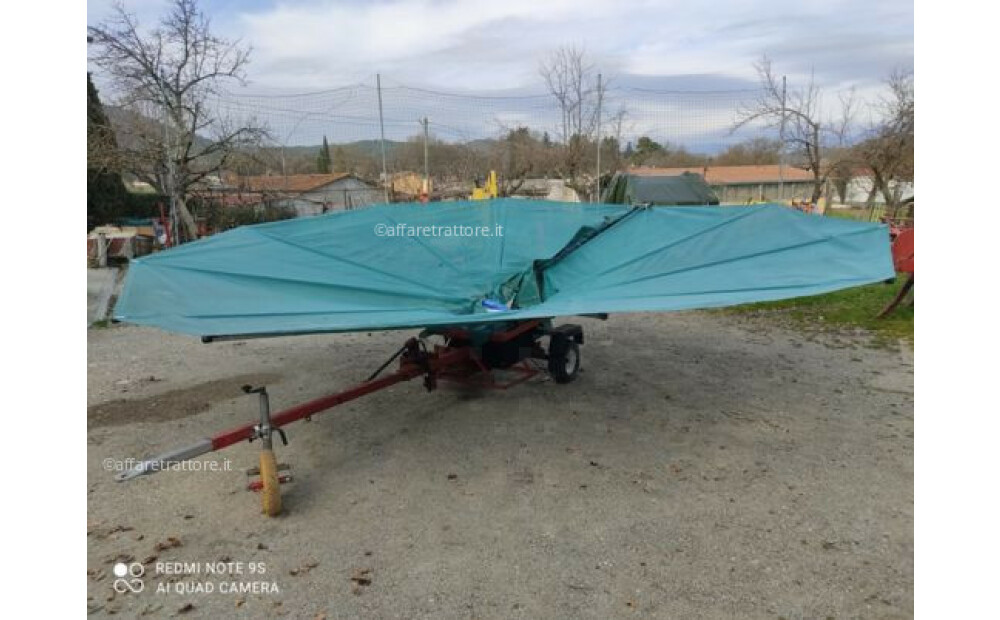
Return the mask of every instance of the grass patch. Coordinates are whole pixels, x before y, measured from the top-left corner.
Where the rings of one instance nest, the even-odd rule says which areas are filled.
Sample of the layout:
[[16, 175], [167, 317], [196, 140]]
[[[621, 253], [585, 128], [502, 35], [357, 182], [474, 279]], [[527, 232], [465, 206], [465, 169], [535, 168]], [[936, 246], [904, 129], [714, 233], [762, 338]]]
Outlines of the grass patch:
[[830, 208], [825, 211], [824, 215], [828, 217], [843, 219], [848, 219], [858, 221], [869, 221], [871, 216], [869, 208], [858, 208], [836, 209]]
[[912, 305], [901, 306], [884, 319], [874, 318], [894, 298], [907, 279], [907, 274], [900, 274], [892, 284], [873, 284], [816, 296], [744, 305], [727, 309], [726, 313], [769, 315], [790, 319], [795, 325], [815, 331], [832, 331], [861, 328], [872, 333], [875, 337], [873, 344], [880, 345], [890, 344], [901, 339], [913, 344], [914, 336], [914, 309]]

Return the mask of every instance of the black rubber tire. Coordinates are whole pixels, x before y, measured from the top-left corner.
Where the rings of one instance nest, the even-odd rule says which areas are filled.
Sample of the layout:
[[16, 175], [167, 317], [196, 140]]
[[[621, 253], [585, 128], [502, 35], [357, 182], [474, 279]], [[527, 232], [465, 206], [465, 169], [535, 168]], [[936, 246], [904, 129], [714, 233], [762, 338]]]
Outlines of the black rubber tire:
[[580, 354], [579, 345], [572, 339], [562, 334], [554, 334], [550, 339], [548, 355], [548, 371], [556, 383], [564, 384], [573, 381], [576, 377], [580, 369]]

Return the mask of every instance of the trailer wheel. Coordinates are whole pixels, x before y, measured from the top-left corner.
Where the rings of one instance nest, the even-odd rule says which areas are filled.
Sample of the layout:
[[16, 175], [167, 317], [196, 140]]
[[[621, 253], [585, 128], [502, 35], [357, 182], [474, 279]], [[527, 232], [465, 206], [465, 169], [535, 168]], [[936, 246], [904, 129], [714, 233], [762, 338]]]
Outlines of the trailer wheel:
[[574, 380], [580, 368], [580, 355], [579, 346], [576, 341], [562, 334], [553, 334], [550, 340], [548, 355], [548, 371], [556, 383], [565, 384]]
[[279, 476], [278, 475], [276, 459], [273, 451], [265, 449], [261, 451], [259, 469], [262, 486], [260, 492], [262, 512], [271, 518], [276, 516], [282, 511]]

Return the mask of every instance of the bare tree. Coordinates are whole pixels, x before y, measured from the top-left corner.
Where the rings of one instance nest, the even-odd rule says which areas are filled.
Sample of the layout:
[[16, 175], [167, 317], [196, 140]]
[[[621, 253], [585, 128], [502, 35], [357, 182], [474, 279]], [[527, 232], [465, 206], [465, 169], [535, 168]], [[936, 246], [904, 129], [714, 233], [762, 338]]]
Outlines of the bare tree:
[[882, 193], [891, 217], [900, 203], [902, 183], [914, 181], [914, 85], [912, 73], [896, 70], [886, 80], [890, 94], [880, 100], [881, 119], [870, 128], [868, 137], [858, 145], [856, 150], [861, 161], [871, 170], [873, 181], [871, 200], [876, 192]]
[[212, 109], [213, 98], [218, 98], [226, 82], [243, 83], [251, 49], [212, 34], [209, 20], [199, 8], [196, 0], [174, 0], [157, 27], [147, 32], [141, 29], [137, 19], [119, 3], [115, 5], [113, 15], [98, 26], [88, 27], [88, 38], [97, 50], [90, 59], [111, 78], [118, 92], [119, 104], [125, 111], [119, 150], [126, 169], [171, 198], [172, 208], [179, 218], [188, 239], [197, 238], [197, 228], [186, 202], [192, 189], [225, 166], [228, 158], [241, 147], [257, 144], [264, 134], [264, 129], [251, 119], [237, 123]]
[[488, 147], [489, 166], [499, 171], [499, 191], [502, 196], [511, 196], [521, 191], [526, 181], [531, 178], [545, 177], [554, 165], [553, 149], [546, 147], [543, 136], [532, 132], [528, 127], [518, 124], [509, 125], [497, 119], [496, 123], [500, 129], [500, 136]]
[[780, 163], [780, 153], [781, 145], [779, 140], [758, 136], [730, 146], [711, 161], [713, 165], [721, 166], [742, 165], [772, 165]]
[[585, 50], [574, 46], [565, 46], [558, 49], [540, 64], [539, 71], [550, 93], [559, 104], [560, 120], [557, 133], [564, 154], [561, 172], [568, 185], [579, 191], [589, 191], [592, 180], [584, 178], [582, 182], [577, 177], [585, 176], [582, 169], [586, 151], [596, 140], [598, 107], [606, 92], [607, 82], [598, 85], [595, 67], [587, 58]]
[[609, 150], [610, 160], [610, 167], [613, 172], [622, 169], [624, 162], [622, 156], [622, 137], [626, 129], [626, 123], [628, 116], [628, 112], [625, 104], [620, 104], [615, 113], [610, 116], [607, 121], [607, 125], [611, 130], [608, 134], [602, 141], [602, 153]]
[[822, 116], [819, 88], [812, 77], [804, 88], [785, 91], [782, 80], [774, 74], [770, 59], [765, 56], [754, 65], [760, 79], [762, 88], [760, 95], [750, 104], [741, 108], [738, 113], [738, 119], [732, 130], [736, 131], [758, 121], [773, 129], [782, 128], [783, 139], [801, 159], [798, 165], [812, 172], [814, 176], [812, 202], [818, 202], [827, 181], [846, 169], [839, 157], [834, 160], [828, 156], [836, 152], [844, 152], [849, 140], [855, 105], [854, 90], [840, 94], [841, 114], [835, 119], [825, 120]]

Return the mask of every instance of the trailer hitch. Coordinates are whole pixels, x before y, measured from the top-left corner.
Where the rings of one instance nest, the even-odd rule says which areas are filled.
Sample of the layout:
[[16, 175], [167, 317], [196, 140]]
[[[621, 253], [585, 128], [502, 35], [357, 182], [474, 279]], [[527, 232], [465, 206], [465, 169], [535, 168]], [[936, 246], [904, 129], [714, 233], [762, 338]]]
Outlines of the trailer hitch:
[[[246, 441], [261, 440], [260, 466], [249, 470], [249, 474], [259, 478], [248, 483], [249, 488], [259, 491], [263, 513], [273, 517], [282, 511], [279, 484], [292, 480], [288, 466], [276, 463], [271, 436], [276, 432], [287, 445], [287, 437], [281, 427], [300, 420], [309, 420], [313, 416], [364, 396], [422, 376], [427, 390], [435, 389], [439, 379], [465, 380], [471, 372], [491, 372], [468, 344], [453, 344], [449, 342], [429, 352], [426, 341], [412, 337], [392, 357], [363, 382], [343, 390], [314, 399], [271, 414], [268, 394], [265, 387], [243, 386], [243, 393], [258, 395], [260, 413], [257, 421], [236, 426], [176, 449], [137, 462], [133, 467], [114, 476], [120, 482], [165, 470], [165, 465], [184, 461]], [[504, 343], [538, 326], [538, 321], [521, 322], [493, 340]], [[534, 376], [537, 372], [528, 370], [519, 380], [500, 385], [491, 380], [486, 386], [505, 388]], [[383, 376], [382, 372], [398, 359], [399, 365], [396, 370]]]

